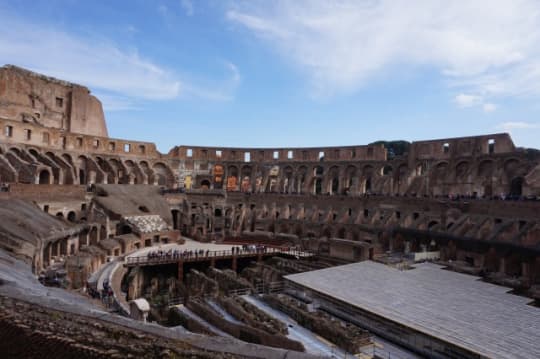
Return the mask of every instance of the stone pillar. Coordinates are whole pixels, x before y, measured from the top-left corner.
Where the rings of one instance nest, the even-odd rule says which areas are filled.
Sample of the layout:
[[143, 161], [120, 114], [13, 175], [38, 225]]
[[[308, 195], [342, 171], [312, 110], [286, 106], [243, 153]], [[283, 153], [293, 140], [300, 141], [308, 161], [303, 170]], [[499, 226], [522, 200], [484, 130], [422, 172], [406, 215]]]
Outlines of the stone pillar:
[[530, 277], [530, 263], [528, 262], [522, 262], [522, 277], [523, 277], [527, 279]]
[[179, 260], [181, 261], [178, 261], [178, 281], [181, 283], [183, 283], [183, 279], [184, 271], [183, 264], [184, 264], [183, 260]]
[[215, 263], [216, 261], [215, 257], [212, 257], [210, 261], [210, 265], [211, 267], [215, 267]]
[[499, 272], [505, 274], [506, 272], [506, 261], [504, 257], [501, 257], [499, 261]]
[[236, 272], [237, 270], [237, 257], [234, 255], [233, 254], [232, 261], [232, 270]]

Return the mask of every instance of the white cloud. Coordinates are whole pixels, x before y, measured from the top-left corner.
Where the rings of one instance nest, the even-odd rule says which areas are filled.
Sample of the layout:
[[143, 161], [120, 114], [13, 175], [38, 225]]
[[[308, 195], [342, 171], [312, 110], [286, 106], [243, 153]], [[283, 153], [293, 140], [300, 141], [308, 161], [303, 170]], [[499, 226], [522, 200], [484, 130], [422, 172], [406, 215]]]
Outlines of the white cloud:
[[[228, 20], [249, 30], [275, 48], [307, 74], [316, 92], [323, 95], [357, 90], [378, 75], [390, 71], [409, 71], [419, 66], [438, 70], [455, 91], [481, 97], [486, 101], [511, 96], [540, 96], [540, 4], [535, 0], [450, 0], [365, 0], [317, 1], [307, 0], [245, 1], [237, 0], [227, 13]], [[488, 105], [490, 111], [494, 106]]]
[[493, 112], [497, 110], [498, 106], [496, 104], [492, 103], [484, 103], [483, 106], [483, 111], [487, 113]]
[[457, 105], [458, 107], [462, 108], [466, 108], [476, 106], [481, 104], [483, 99], [480, 96], [476, 95], [466, 94], [462, 93], [455, 96], [454, 101]]
[[537, 129], [540, 128], [540, 124], [536, 123], [532, 123], [524, 122], [516, 121], [518, 122], [505, 122], [498, 125], [497, 124], [497, 129], [505, 131], [510, 132], [514, 130]]
[[193, 16], [194, 14], [194, 9], [193, 4], [191, 0], [181, 0], [180, 3], [181, 6], [184, 10], [187, 16]]
[[[105, 109], [109, 111], [139, 108], [141, 101], [158, 100], [171, 100], [183, 95], [191, 88], [200, 87], [202, 92], [207, 91], [198, 83], [189, 83], [180, 78], [175, 72], [141, 55], [137, 49], [125, 49], [108, 40], [95, 36], [81, 36], [51, 27], [36, 25], [0, 11], [0, 65], [9, 63], [51, 76], [86, 86], [102, 96]], [[221, 85], [210, 82], [205, 85], [212, 89]], [[231, 73], [230, 76], [234, 79], [237, 73]], [[225, 94], [232, 99], [233, 93]], [[201, 96], [206, 99], [213, 98]]]

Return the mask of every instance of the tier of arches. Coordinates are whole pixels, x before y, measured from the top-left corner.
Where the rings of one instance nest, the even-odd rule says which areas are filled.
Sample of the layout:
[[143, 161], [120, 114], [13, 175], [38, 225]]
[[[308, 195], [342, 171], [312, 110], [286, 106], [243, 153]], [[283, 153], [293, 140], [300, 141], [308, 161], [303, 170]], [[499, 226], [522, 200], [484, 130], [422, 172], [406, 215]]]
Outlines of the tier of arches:
[[144, 159], [138, 160], [115, 157], [94, 156], [81, 154], [73, 154], [65, 152], [41, 151], [36, 148], [22, 148], [13, 146], [0, 150], [0, 171], [3, 181], [36, 184], [52, 184], [83, 185], [100, 183], [105, 184], [145, 184], [158, 185], [166, 187], [174, 187], [177, 183], [173, 171], [165, 161]]

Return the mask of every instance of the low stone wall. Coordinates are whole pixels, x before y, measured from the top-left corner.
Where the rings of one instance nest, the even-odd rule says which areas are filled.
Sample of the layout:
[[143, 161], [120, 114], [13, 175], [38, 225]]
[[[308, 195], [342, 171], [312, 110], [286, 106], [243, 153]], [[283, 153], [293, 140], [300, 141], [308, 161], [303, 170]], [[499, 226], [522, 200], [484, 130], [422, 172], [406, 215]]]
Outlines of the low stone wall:
[[371, 343], [370, 333], [348, 323], [344, 327], [342, 322], [334, 320], [330, 317], [320, 312], [314, 313], [307, 312], [307, 306], [291, 298], [280, 295], [265, 295], [263, 298], [270, 306], [285, 313], [298, 322], [302, 326], [316, 333], [345, 350], [351, 353], [356, 353], [360, 352], [360, 348]]
[[206, 326], [181, 312], [178, 308], [171, 308], [169, 312], [168, 319], [168, 326], [176, 326], [180, 325], [191, 332], [196, 333], [203, 334], [211, 336], [215, 336], [215, 334], [208, 328]]
[[241, 340], [251, 343], [264, 345], [277, 348], [282, 348], [302, 352], [305, 350], [302, 344], [299, 342], [291, 340], [282, 335], [277, 335], [269, 334], [259, 329], [243, 325], [230, 322], [226, 320], [218, 313], [206, 304], [199, 301], [189, 301], [186, 306], [195, 313], [207, 321], [221, 330]]
[[280, 334], [285, 335], [289, 333], [286, 325], [280, 321], [268, 315], [254, 306], [239, 297], [233, 298], [219, 297], [218, 302], [226, 311], [240, 321], [251, 327], [257, 328], [272, 334]]

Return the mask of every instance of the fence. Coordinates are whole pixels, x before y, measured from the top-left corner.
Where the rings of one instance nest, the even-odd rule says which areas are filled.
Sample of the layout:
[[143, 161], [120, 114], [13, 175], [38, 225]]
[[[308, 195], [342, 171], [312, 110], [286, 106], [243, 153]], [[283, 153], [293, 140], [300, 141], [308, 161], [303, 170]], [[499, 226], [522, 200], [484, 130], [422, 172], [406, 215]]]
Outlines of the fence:
[[300, 257], [308, 257], [314, 255], [310, 252], [288, 248], [261, 247], [254, 249], [243, 249], [239, 246], [238, 249], [216, 251], [202, 250], [188, 251], [170, 250], [166, 252], [152, 252], [144, 256], [127, 257], [125, 262], [126, 266], [151, 265], [155, 265], [181, 262], [191, 262], [218, 259], [238, 258], [258, 256], [258, 255], [265, 256], [279, 254], [285, 254]]

